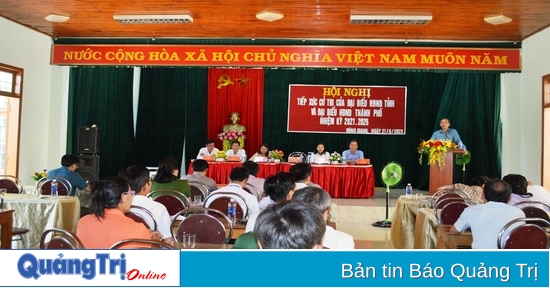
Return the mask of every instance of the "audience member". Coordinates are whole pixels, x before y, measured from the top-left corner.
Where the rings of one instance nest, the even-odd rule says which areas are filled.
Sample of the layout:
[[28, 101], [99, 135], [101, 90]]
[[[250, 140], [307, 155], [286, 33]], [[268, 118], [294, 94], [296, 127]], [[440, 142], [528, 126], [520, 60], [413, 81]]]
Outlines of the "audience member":
[[182, 176], [182, 180], [187, 180], [190, 182], [197, 182], [206, 186], [210, 192], [214, 191], [214, 190], [218, 189], [216, 182], [213, 179], [206, 176], [209, 169], [209, 165], [207, 161], [198, 159], [192, 162], [192, 168], [195, 173], [187, 175], [184, 179]]
[[251, 161], [247, 161], [241, 166], [244, 168], [249, 172], [249, 175], [247, 183], [255, 187], [258, 191], [261, 196], [264, 192], [264, 188], [263, 188], [265, 180], [264, 178], [260, 178], [256, 177], [257, 174], [259, 170], [259, 165], [255, 162]]
[[[156, 230], [160, 232], [162, 241], [172, 244], [174, 241], [171, 234], [171, 221], [169, 213], [164, 205], [147, 197], [147, 195], [151, 190], [152, 182], [149, 177], [149, 171], [145, 166], [139, 165], [132, 165], [125, 169], [123, 169], [119, 172], [119, 176], [127, 181], [132, 189], [137, 193], [133, 198], [132, 205], [139, 206], [149, 210], [154, 217], [157, 224]], [[142, 215], [143, 215], [145, 220], [149, 218], [142, 210], [136, 209], [131, 212]], [[153, 227], [154, 223], [149, 223], [149, 227]]]
[[214, 156], [219, 150], [215, 147], [215, 143], [214, 140], [208, 139], [210, 140], [207, 140], [204, 147], [200, 149], [196, 158], [197, 159], [204, 159], [201, 157], [206, 156]]
[[[130, 218], [125, 216], [124, 213], [129, 211], [131, 206], [134, 193], [127, 182], [123, 179], [119, 177], [111, 177], [92, 182], [91, 187], [91, 210], [93, 214], [87, 215], [83, 217], [79, 220], [77, 225], [76, 234], [82, 242], [85, 248], [92, 249], [108, 249], [117, 242], [126, 239], [132, 238], [160, 240], [160, 235], [157, 231], [151, 232], [142, 223], [138, 223]], [[128, 245], [128, 248], [142, 247], [146, 247], [151, 245]]]
[[87, 182], [83, 179], [81, 175], [74, 171], [79, 167], [80, 159], [75, 155], [68, 154], [63, 156], [62, 155], [61, 163], [62, 167], [54, 169], [47, 172], [47, 177], [55, 176], [59, 176], [64, 178], [68, 180], [72, 186], [72, 190], [68, 191], [70, 196], [76, 196], [76, 189], [84, 190], [90, 192], [90, 188]]
[[269, 156], [269, 148], [268, 144], [264, 143], [262, 143], [260, 147], [256, 153], [251, 157], [250, 157], [249, 161], [253, 161], [258, 162], [254, 159], [257, 157], [265, 157], [266, 161]]
[[320, 189], [320, 186], [311, 182], [310, 180], [312, 173], [312, 167], [310, 164], [306, 163], [296, 163], [291, 167], [289, 171], [295, 179], [296, 181], [296, 189], [300, 189], [308, 186], [319, 187]]
[[484, 184], [490, 180], [490, 178], [486, 176], [477, 176], [472, 178], [470, 186], [460, 183], [449, 185], [442, 186], [437, 189], [438, 190], [450, 189], [462, 191], [468, 195], [470, 199], [479, 204], [482, 204], [487, 202], [484, 197], [483, 192], [483, 188]]
[[[278, 172], [275, 174], [267, 177], [264, 183], [264, 191], [267, 196], [262, 199], [259, 204], [259, 209], [262, 210], [275, 203], [291, 199], [293, 194], [296, 189], [296, 186], [294, 178], [290, 173], [286, 172]], [[254, 225], [259, 212], [251, 214], [248, 220], [246, 227], [246, 231], [253, 231]]]
[[235, 140], [231, 142], [231, 149], [227, 150], [226, 152], [226, 156], [238, 156], [242, 158], [240, 159], [246, 159], [246, 153], [244, 149], [240, 149], [240, 142], [237, 140]]
[[[528, 191], [528, 183], [527, 179], [523, 176], [518, 174], [509, 174], [503, 177], [503, 181], [507, 182], [512, 188], [512, 196], [510, 202], [507, 204], [513, 205], [519, 202], [526, 201], [537, 201], [549, 204], [548, 199], [550, 195], [546, 195], [537, 191], [537, 194], [534, 194]], [[543, 205], [533, 205], [545, 210], [549, 210]]]
[[158, 190], [174, 190], [179, 191], [183, 193], [189, 198], [191, 194], [190, 187], [187, 180], [178, 179], [179, 169], [179, 163], [174, 159], [169, 157], [163, 159], [159, 162], [158, 169], [157, 173], [154, 178], [151, 190], [153, 191]]
[[220, 196], [214, 196], [223, 192], [231, 192], [236, 193], [242, 196], [245, 200], [246, 203], [239, 203], [242, 202], [240, 199], [236, 200], [239, 205], [244, 207], [244, 204], [248, 206], [249, 215], [255, 213], [259, 211], [259, 207], [257, 198], [243, 189], [247, 182], [249, 176], [248, 172], [245, 168], [241, 167], [236, 167], [231, 170], [229, 177], [230, 183], [226, 186], [221, 188], [214, 191], [209, 195], [208, 200], [209, 202], [205, 203], [205, 207]]
[[506, 204], [511, 200], [512, 188], [507, 182], [499, 179], [494, 179], [487, 182], [484, 187], [484, 196], [488, 203], [467, 207], [455, 223], [450, 229], [450, 233], [456, 234], [463, 231], [470, 226], [473, 239], [472, 245], [472, 249], [496, 249], [498, 236], [503, 227], [512, 220], [525, 217], [524, 213], [521, 209]]
[[[330, 206], [332, 202], [329, 194], [321, 188], [313, 187], [306, 187], [296, 191], [292, 197], [292, 201], [302, 201], [311, 205], [319, 211], [322, 215], [325, 222], [328, 222]], [[330, 249], [349, 250], [354, 249], [355, 244], [352, 236], [343, 232], [336, 230], [329, 226], [327, 226], [322, 242], [322, 246]]]
[[358, 143], [356, 140], [351, 140], [349, 143], [349, 147], [350, 149], [343, 151], [342, 155], [342, 159], [343, 163], [352, 164], [357, 164], [357, 160], [362, 159], [364, 159], [364, 155], [362, 151], [357, 149], [359, 148]]
[[310, 159], [310, 163], [329, 163], [330, 153], [326, 151], [324, 143], [320, 142], [319, 142], [316, 147], [316, 151], [312, 154]]
[[320, 212], [310, 205], [301, 201], [287, 200], [275, 204], [270, 206], [261, 212], [258, 217], [254, 228], [254, 232], [257, 236], [260, 248], [265, 249], [322, 249], [322, 240], [326, 230], [325, 222]]

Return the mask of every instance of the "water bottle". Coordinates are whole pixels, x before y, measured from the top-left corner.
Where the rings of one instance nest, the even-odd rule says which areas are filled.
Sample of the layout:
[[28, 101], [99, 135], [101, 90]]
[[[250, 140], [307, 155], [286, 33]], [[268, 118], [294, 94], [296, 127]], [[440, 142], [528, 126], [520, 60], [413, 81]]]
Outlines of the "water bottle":
[[228, 204], [228, 217], [232, 223], [236, 223], [236, 203], [234, 199], [230, 199], [230, 201]]
[[51, 196], [53, 197], [57, 197], [58, 195], [58, 184], [56, 179], [54, 179], [51, 184]]
[[246, 160], [247, 156], [245, 155], [240, 155], [240, 159], [242, 163], [243, 161], [243, 164]]
[[412, 196], [412, 186], [409, 182], [406, 187], [406, 198], [410, 199]]
[[311, 158], [313, 153], [312, 152], [308, 152], [307, 158], [307, 162], [305, 163], [311, 163]]

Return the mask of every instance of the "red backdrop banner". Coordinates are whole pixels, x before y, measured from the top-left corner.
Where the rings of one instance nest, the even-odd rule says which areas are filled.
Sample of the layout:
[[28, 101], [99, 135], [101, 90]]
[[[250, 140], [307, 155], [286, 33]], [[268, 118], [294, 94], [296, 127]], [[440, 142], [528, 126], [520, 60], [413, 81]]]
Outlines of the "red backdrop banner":
[[289, 85], [288, 132], [322, 133], [374, 134], [384, 134], [401, 135], [406, 134], [406, 102], [407, 88], [398, 86], [367, 86]]
[[215, 136], [222, 132], [222, 127], [227, 124], [231, 124], [230, 117], [232, 112], [238, 112], [240, 115], [240, 124], [246, 127], [245, 149], [248, 157], [252, 156], [258, 149], [262, 142], [263, 116], [264, 78], [264, 69], [222, 69], [212, 68], [208, 70], [208, 119], [207, 123], [208, 131], [208, 139], [216, 139], [216, 147], [222, 149], [222, 142]]
[[293, 45], [289, 46], [267, 45], [174, 45], [161, 44], [149, 45], [103, 44], [72, 45], [54, 44], [52, 48], [51, 64], [58, 65], [115, 65], [194, 66], [222, 67], [226, 66], [239, 67], [329, 67], [413, 69], [492, 70], [521, 71], [521, 49], [487, 48], [431, 47], [386, 47]]

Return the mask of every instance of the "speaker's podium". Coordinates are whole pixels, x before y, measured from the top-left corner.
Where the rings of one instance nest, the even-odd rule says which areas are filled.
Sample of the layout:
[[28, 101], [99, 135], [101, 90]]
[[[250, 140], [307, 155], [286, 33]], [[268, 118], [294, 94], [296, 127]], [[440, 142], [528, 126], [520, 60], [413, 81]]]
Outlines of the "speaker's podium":
[[440, 167], [437, 163], [430, 165], [429, 186], [429, 194], [434, 194], [439, 187], [453, 184], [453, 174], [454, 162], [455, 154], [463, 154], [467, 151], [464, 149], [451, 149], [446, 152], [444, 160], [444, 166]]

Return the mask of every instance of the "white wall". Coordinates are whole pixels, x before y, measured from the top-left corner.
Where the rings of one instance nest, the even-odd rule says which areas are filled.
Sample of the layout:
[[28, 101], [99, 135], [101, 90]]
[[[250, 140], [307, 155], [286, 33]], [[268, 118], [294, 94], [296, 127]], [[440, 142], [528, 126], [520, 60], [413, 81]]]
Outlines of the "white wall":
[[521, 117], [521, 110], [518, 108], [522, 106], [521, 95], [521, 73], [506, 73], [501, 75], [501, 110], [502, 132], [502, 176], [512, 173], [517, 174], [521, 174], [520, 168], [522, 156], [521, 153], [522, 150], [521, 145], [522, 144], [521, 137], [516, 136], [521, 134], [521, 125], [520, 121]]
[[512, 132], [509, 138], [513, 138], [513, 147], [517, 148], [519, 153], [519, 158], [507, 168], [507, 172], [511, 173], [515, 172], [524, 175], [527, 179], [539, 184], [541, 183], [542, 133], [542, 76], [550, 73], [550, 35], [550, 27], [524, 40], [522, 44], [522, 62], [521, 85], [521, 93], [514, 102], [520, 101], [519, 105], [515, 106], [511, 112], [508, 122], [513, 126]]
[[33, 185], [34, 181], [30, 177], [34, 171], [40, 171], [45, 168], [52, 169], [60, 166], [60, 159], [66, 150], [66, 116], [67, 104], [66, 96], [62, 97], [62, 89], [68, 68], [50, 65], [50, 53], [52, 41], [50, 37], [0, 17], [0, 33], [2, 41], [0, 48], [0, 62], [6, 64], [24, 69], [20, 141], [19, 170], [18, 176], [25, 185]]

